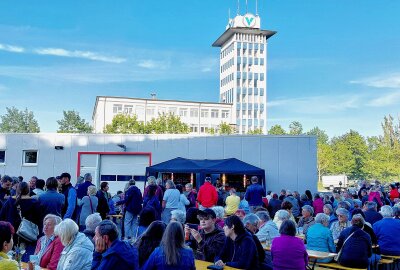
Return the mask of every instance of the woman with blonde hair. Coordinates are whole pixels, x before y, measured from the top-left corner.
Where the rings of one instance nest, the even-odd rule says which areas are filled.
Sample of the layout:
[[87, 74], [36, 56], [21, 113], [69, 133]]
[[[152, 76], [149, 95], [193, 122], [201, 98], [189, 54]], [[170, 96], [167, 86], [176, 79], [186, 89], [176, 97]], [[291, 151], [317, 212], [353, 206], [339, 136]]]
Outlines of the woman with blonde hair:
[[55, 235], [60, 237], [61, 242], [64, 246], [58, 265], [57, 270], [74, 270], [78, 269], [83, 270], [90, 270], [91, 268], [94, 246], [92, 242], [84, 234], [79, 232], [77, 223], [70, 219], [66, 219], [56, 226], [55, 231]]
[[81, 214], [80, 212], [79, 225], [80, 231], [83, 231], [85, 228], [85, 222], [87, 217], [92, 214], [95, 213], [98, 205], [98, 199], [96, 195], [97, 190], [95, 186], [88, 186], [87, 196], [85, 196], [80, 200], [78, 201], [78, 205], [82, 207]]

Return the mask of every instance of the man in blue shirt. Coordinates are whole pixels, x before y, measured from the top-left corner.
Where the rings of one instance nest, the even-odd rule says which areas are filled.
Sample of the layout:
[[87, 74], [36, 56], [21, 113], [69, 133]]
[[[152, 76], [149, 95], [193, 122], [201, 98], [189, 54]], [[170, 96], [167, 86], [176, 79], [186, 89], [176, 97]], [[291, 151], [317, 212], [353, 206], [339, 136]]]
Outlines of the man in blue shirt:
[[61, 217], [62, 210], [65, 203], [65, 197], [64, 195], [57, 192], [58, 185], [58, 181], [53, 177], [51, 177], [46, 180], [46, 183], [47, 191], [41, 194], [38, 198], [40, 205], [43, 217], [45, 217], [47, 214], [51, 214], [56, 215]]
[[254, 214], [256, 208], [263, 206], [262, 197], [266, 197], [266, 193], [265, 188], [258, 184], [258, 178], [257, 176], [253, 176], [252, 178], [251, 176], [251, 181], [252, 185], [249, 186], [246, 191], [245, 198], [248, 202], [250, 207], [250, 212], [251, 210]]
[[62, 193], [64, 194], [65, 198], [65, 202], [64, 206], [62, 210], [62, 215], [63, 219], [69, 218], [73, 220], [76, 220], [76, 216], [77, 196], [76, 191], [75, 189], [70, 182], [72, 176], [68, 173], [62, 173], [60, 176], [60, 182], [62, 186]]

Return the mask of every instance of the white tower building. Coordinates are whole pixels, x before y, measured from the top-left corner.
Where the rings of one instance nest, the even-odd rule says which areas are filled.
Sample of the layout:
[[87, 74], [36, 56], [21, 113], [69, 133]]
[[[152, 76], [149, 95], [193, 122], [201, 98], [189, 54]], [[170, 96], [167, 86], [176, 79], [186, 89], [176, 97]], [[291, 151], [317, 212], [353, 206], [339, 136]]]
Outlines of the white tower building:
[[265, 135], [267, 131], [267, 40], [276, 33], [275, 31], [263, 30], [260, 29], [260, 16], [247, 13], [244, 16], [238, 14], [234, 19], [229, 19], [225, 32], [211, 45], [215, 47], [221, 47], [220, 58], [220, 103], [233, 103], [233, 111], [236, 117], [236, 129], [239, 134], [245, 134], [251, 130], [261, 129]]

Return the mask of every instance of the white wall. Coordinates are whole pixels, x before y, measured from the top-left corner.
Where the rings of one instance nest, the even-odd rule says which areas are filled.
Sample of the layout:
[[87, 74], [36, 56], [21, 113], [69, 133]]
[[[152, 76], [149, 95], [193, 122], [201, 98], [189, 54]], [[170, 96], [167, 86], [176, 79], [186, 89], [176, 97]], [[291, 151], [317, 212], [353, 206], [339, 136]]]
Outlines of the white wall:
[[[67, 134], [0, 134], [0, 150], [6, 150], [6, 163], [0, 166], [0, 175], [7, 174], [13, 176], [21, 175], [26, 179], [34, 175], [44, 179], [58, 175], [65, 171], [71, 173], [74, 182], [76, 178], [78, 152], [87, 151], [112, 152], [121, 151], [117, 144], [125, 144], [128, 152], [151, 152], [153, 165], [179, 156], [184, 158], [201, 159], [218, 159], [234, 157], [258, 167], [263, 168], [266, 172], [266, 181], [267, 189], [278, 192], [283, 188], [302, 192], [306, 189], [317, 191], [317, 153], [316, 138], [312, 136], [242, 136], [238, 135], [226, 136], [211, 136], [207, 137], [184, 135], [116, 135], [94, 134], [87, 135]], [[37, 149], [39, 153], [37, 166], [22, 166], [22, 150]], [[55, 145], [65, 146], [63, 150], [54, 150]]]

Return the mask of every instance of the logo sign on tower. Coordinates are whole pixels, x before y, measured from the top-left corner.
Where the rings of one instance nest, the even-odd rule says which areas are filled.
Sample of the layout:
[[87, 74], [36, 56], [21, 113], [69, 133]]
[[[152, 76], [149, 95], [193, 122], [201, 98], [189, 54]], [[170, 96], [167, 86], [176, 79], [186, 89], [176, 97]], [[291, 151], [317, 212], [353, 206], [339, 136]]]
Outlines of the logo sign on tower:
[[249, 13], [248, 13], [243, 16], [243, 24], [247, 27], [254, 27], [256, 23], [256, 19], [254, 15]]

